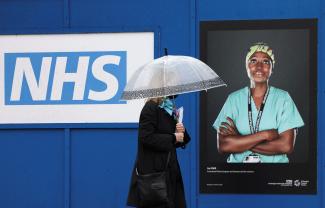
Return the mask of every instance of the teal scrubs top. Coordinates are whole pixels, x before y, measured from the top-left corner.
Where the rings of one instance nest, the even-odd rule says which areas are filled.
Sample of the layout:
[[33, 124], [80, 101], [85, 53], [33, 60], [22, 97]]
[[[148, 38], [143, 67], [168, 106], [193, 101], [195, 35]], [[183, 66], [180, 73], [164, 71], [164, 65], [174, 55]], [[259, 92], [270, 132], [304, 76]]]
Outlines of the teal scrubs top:
[[[303, 126], [304, 123], [293, 101], [288, 92], [278, 89], [274, 87], [270, 87], [269, 93], [260, 122], [259, 131], [274, 129], [277, 129], [279, 134], [287, 130], [297, 128]], [[229, 95], [223, 107], [213, 125], [213, 126], [218, 132], [222, 122], [227, 122], [226, 118], [229, 117], [233, 120], [238, 130], [241, 135], [247, 135], [251, 134], [249, 125], [248, 114], [248, 93], [249, 87], [244, 88], [234, 92]], [[268, 163], [288, 163], [289, 161], [286, 154], [276, 155], [266, 155], [255, 153], [255, 154], [260, 156], [261, 162]], [[232, 163], [240, 163], [244, 161], [245, 157], [251, 154], [251, 151], [247, 151], [240, 153], [234, 153], [229, 155], [227, 162]], [[254, 129], [255, 127], [258, 111], [252, 98], [251, 97], [252, 109], [252, 114]]]

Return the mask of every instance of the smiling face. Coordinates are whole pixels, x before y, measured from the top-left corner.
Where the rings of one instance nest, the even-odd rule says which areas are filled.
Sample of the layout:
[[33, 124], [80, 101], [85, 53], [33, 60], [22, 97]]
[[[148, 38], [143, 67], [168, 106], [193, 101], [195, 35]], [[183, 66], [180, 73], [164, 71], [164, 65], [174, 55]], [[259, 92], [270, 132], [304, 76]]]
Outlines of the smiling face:
[[272, 61], [270, 57], [266, 53], [262, 52], [256, 52], [249, 58], [248, 63], [248, 71], [250, 79], [256, 84], [259, 83], [263, 83], [267, 82], [271, 74], [272, 68]]

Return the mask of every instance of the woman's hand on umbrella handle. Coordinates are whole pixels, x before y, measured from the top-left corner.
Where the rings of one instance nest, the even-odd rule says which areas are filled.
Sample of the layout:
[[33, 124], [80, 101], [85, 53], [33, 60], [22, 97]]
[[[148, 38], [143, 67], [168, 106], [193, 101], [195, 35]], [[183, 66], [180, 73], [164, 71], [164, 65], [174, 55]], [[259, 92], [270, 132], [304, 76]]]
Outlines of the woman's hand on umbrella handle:
[[173, 133], [175, 134], [176, 142], [177, 143], [178, 142], [182, 143], [184, 140], [184, 133]]
[[177, 123], [176, 126], [176, 131], [174, 132], [179, 133], [184, 133], [185, 132], [185, 128], [183, 124], [184, 123]]

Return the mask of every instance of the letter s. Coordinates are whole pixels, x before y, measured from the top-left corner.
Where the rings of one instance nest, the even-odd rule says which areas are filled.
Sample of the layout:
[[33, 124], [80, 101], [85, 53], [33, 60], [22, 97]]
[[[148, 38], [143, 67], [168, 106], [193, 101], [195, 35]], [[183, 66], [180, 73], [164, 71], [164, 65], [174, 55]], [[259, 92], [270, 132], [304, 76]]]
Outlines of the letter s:
[[121, 57], [114, 55], [106, 55], [100, 57], [95, 60], [92, 66], [92, 72], [94, 76], [97, 80], [101, 81], [107, 85], [106, 90], [102, 91], [95, 91], [90, 89], [89, 92], [88, 99], [94, 100], [97, 101], [103, 101], [108, 100], [115, 96], [118, 90], [118, 82], [117, 78], [113, 75], [109, 73], [105, 72], [104, 67], [106, 64], [110, 64], [119, 65]]

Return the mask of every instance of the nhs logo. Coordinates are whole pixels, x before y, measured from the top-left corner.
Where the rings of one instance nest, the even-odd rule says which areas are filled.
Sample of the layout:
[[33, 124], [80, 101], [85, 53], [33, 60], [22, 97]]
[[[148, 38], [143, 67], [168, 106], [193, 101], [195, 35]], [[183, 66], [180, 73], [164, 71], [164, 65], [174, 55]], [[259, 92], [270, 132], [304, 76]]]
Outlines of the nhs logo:
[[154, 59], [155, 43], [154, 32], [116, 32], [112, 33], [51, 34], [13, 35], [0, 35], [0, 124], [31, 124], [84, 123], [137, 123], [142, 108], [145, 103], [144, 99], [125, 101], [120, 100], [122, 93], [127, 82], [136, 71], [140, 67]]
[[58, 105], [73, 104], [123, 104], [127, 102], [119, 100], [126, 82], [126, 75], [127, 51], [95, 51], [93, 52], [43, 52], [20, 53], [4, 53], [4, 62], [5, 72], [4, 76], [5, 86], [5, 105], [49, 105], [54, 104]]

